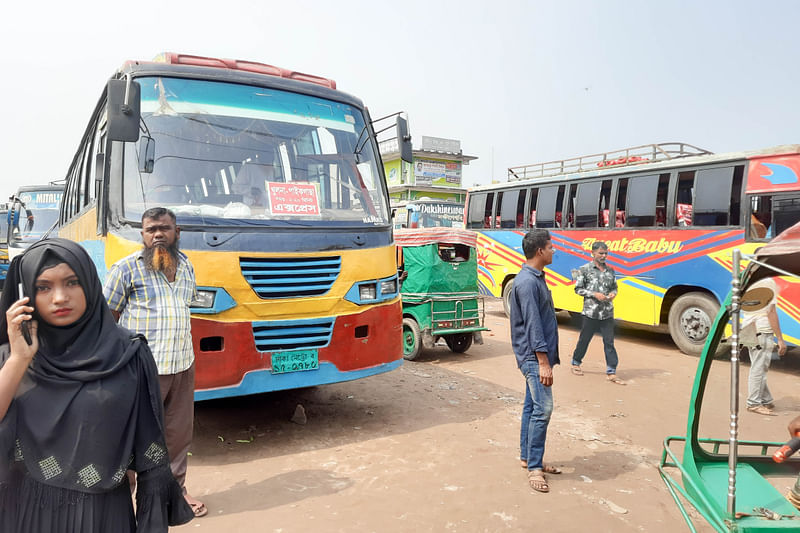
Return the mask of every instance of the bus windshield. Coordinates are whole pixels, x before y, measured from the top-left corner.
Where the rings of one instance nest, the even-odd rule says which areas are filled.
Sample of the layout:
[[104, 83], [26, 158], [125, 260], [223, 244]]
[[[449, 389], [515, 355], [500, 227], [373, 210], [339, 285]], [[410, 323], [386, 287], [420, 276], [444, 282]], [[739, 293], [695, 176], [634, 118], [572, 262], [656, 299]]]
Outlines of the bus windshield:
[[[160, 205], [172, 209], [182, 224], [229, 225], [375, 226], [388, 224], [388, 205], [369, 128], [360, 109], [336, 101], [273, 89], [230, 83], [162, 77], [141, 77], [141, 106], [145, 132], [138, 143], [126, 143], [124, 158], [123, 211], [126, 219], [138, 220], [146, 209]], [[154, 143], [154, 150], [147, 151], [147, 142]]]

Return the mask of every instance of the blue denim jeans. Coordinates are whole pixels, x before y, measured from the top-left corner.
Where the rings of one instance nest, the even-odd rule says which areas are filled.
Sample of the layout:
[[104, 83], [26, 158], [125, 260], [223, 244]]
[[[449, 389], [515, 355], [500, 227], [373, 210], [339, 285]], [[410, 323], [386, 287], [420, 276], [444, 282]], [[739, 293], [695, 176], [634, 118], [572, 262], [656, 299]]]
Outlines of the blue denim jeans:
[[520, 459], [527, 462], [529, 470], [543, 469], [543, 459], [547, 431], [553, 407], [552, 387], [545, 387], [539, 380], [539, 362], [535, 360], [524, 362], [520, 369], [526, 380], [526, 393], [522, 412], [520, 438]]
[[580, 365], [586, 353], [589, 343], [597, 331], [600, 332], [603, 340], [604, 350], [607, 368], [606, 374], [615, 374], [618, 363], [618, 355], [614, 346], [614, 319], [610, 318], [601, 320], [582, 316], [582, 326], [575, 350], [572, 357], [572, 365]]

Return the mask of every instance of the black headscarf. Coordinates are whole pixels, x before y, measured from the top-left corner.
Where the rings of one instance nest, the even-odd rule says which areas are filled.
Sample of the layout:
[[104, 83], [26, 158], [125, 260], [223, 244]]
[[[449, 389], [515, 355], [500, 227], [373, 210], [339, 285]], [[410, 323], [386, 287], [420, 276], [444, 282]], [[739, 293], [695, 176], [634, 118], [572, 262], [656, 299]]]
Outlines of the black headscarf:
[[128, 364], [135, 351], [130, 350], [130, 333], [117, 325], [106, 303], [96, 268], [85, 250], [79, 245], [66, 239], [54, 238], [35, 243], [20, 256], [14, 258], [8, 272], [0, 303], [0, 344], [9, 343], [5, 312], [19, 297], [17, 293], [18, 283], [22, 283], [26, 295], [30, 297], [30, 305], [35, 307], [35, 282], [45, 267], [64, 262], [75, 272], [83, 289], [86, 301], [86, 309], [82, 317], [69, 326], [53, 326], [43, 321], [35, 309], [33, 316], [37, 321], [40, 346], [31, 366], [33, 372], [43, 377], [64, 378], [75, 381], [93, 381], [114, 373]]
[[0, 302], [0, 362], [9, 356], [6, 310], [17, 300], [17, 284], [22, 283], [35, 308], [35, 281], [43, 270], [64, 262], [76, 273], [86, 299], [86, 310], [78, 320], [67, 326], [54, 326], [47, 323], [34, 311], [38, 324], [39, 348], [19, 386], [11, 408], [0, 425], [0, 457], [8, 458], [3, 467], [23, 463], [28, 476], [48, 487], [90, 493], [108, 492], [124, 482], [126, 469], [136, 470], [146, 481], [139, 484], [137, 516], [146, 511], [151, 517], [139, 517], [141, 521], [153, 520], [152, 509], [160, 516], [167, 512], [173, 525], [191, 518], [180, 489], [169, 471], [169, 462], [163, 435], [163, 417], [155, 363], [144, 339], [117, 325], [106, 303], [97, 272], [88, 254], [80, 245], [68, 240], [56, 238], [37, 242], [11, 262]]

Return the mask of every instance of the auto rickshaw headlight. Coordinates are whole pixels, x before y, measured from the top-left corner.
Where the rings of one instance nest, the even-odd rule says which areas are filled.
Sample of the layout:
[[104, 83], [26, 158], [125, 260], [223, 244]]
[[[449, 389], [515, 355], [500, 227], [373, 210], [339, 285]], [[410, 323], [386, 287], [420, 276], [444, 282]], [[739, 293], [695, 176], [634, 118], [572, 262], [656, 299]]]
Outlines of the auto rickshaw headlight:
[[359, 286], [359, 296], [361, 300], [373, 300], [377, 299], [377, 288], [375, 283], [364, 283]]

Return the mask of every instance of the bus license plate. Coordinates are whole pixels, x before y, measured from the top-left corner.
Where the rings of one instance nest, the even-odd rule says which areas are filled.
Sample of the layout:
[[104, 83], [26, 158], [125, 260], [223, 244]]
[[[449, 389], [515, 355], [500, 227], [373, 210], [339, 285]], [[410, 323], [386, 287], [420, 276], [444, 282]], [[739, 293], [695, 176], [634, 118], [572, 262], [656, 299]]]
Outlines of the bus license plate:
[[271, 356], [272, 367], [271, 372], [275, 374], [301, 371], [314, 370], [319, 369], [318, 352], [315, 348], [314, 350], [299, 350], [278, 352], [274, 352]]

